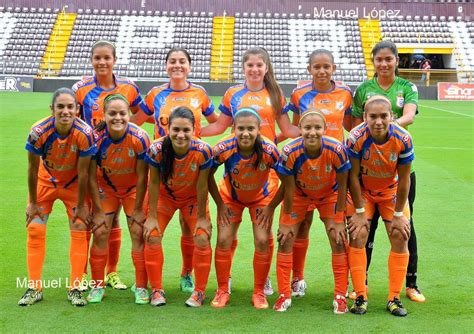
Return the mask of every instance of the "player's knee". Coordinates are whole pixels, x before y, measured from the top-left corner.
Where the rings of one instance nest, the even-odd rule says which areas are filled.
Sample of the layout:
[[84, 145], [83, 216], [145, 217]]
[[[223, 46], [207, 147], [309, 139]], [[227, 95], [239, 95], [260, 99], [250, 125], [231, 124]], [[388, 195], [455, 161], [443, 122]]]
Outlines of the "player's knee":
[[229, 249], [231, 246], [233, 241], [232, 238], [222, 236], [218, 236], [216, 246], [221, 249]]
[[197, 233], [194, 237], [194, 242], [197, 247], [201, 247], [204, 248], [208, 246], [209, 244], [209, 236], [205, 233]]
[[71, 225], [71, 230], [76, 231], [87, 231], [87, 226], [86, 222], [83, 221], [79, 219], [76, 219]]
[[258, 251], [263, 251], [268, 250], [269, 245], [269, 241], [267, 236], [255, 236], [254, 241], [255, 249]]
[[45, 239], [45, 230], [44, 225], [34, 223], [30, 223], [27, 228], [27, 230], [28, 238], [31, 239], [37, 240], [41, 239]]
[[160, 236], [153, 236], [153, 235], [149, 237], [149, 238], [146, 242], [146, 244], [151, 245], [161, 245], [162, 239], [162, 237]]
[[94, 232], [94, 243], [100, 242], [98, 243], [103, 243], [107, 242], [109, 237], [110, 231], [103, 225], [100, 227], [95, 231]]

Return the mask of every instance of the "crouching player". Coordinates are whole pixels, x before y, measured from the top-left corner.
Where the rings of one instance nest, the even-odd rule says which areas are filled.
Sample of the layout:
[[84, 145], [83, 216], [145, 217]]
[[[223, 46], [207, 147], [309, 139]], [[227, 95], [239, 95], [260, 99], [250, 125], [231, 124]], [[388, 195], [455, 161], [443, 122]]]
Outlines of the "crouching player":
[[388, 260], [389, 284], [389, 290], [387, 310], [397, 316], [406, 316], [407, 312], [399, 299], [407, 269], [409, 256], [407, 243], [410, 235], [409, 214], [407, 200], [410, 183], [410, 171], [411, 163], [414, 159], [412, 139], [408, 132], [401, 127], [392, 122], [393, 118], [391, 102], [384, 96], [376, 95], [367, 100], [364, 107], [364, 122], [352, 130], [347, 141], [347, 149], [352, 166], [350, 173], [349, 184], [351, 195], [355, 208], [355, 213], [349, 221], [350, 242], [349, 263], [353, 284], [357, 297], [351, 308], [351, 313], [362, 314], [366, 313], [367, 307], [367, 298], [365, 285], [366, 273], [366, 261], [365, 246], [368, 235], [369, 225], [376, 207], [379, 211], [384, 221], [391, 245], [391, 249]]
[[27, 262], [29, 282], [29, 287], [18, 303], [22, 306], [31, 305], [43, 298], [42, 284], [41, 279], [45, 253], [46, 224], [54, 202], [58, 199], [62, 201], [66, 207], [69, 222], [71, 242], [70, 247], [70, 256], [71, 274], [69, 284], [68, 299], [74, 306], [83, 306], [88, 303], [79, 290], [82, 272], [87, 261], [86, 221], [89, 211], [85, 203], [85, 198], [88, 180], [88, 173], [91, 156], [96, 153], [97, 148], [94, 142], [92, 129], [84, 122], [77, 117], [79, 107], [74, 92], [67, 88], [59, 88], [53, 95], [51, 107], [52, 115], [34, 124], [28, 137], [26, 147], [28, 154], [28, 183], [29, 193], [26, 211], [27, 243]]
[[87, 298], [90, 303], [100, 303], [105, 295], [104, 276], [109, 250], [109, 238], [115, 214], [119, 214], [122, 205], [126, 215], [132, 241], [132, 248], [131, 255], [135, 270], [136, 287], [135, 292], [135, 304], [145, 304], [149, 302], [144, 254], [143, 230], [142, 226], [146, 218], [143, 209], [143, 203], [146, 191], [148, 166], [144, 160], [150, 141], [146, 132], [139, 127], [130, 122], [130, 113], [128, 101], [122, 94], [111, 94], [105, 98], [104, 103], [105, 129], [95, 133], [98, 151], [91, 163], [90, 170], [90, 191], [94, 210], [92, 230], [94, 236], [90, 254], [90, 263], [93, 286]]
[[207, 212], [208, 176], [212, 161], [212, 149], [207, 143], [194, 138], [195, 119], [191, 110], [186, 107], [178, 107], [169, 116], [168, 135], [155, 140], [151, 145], [147, 153], [146, 160], [150, 166], [149, 199], [149, 210], [147, 219], [144, 225], [145, 251], [145, 260], [146, 268], [152, 290], [150, 304], [154, 306], [161, 306], [166, 304], [166, 299], [162, 284], [162, 272], [164, 260], [162, 246], [162, 239], [166, 228], [176, 210], [180, 210], [189, 228], [194, 234], [194, 244], [193, 265], [195, 272], [195, 287], [193, 293], [185, 303], [189, 307], [200, 307], [205, 299], [205, 291], [211, 266], [212, 252], [210, 245], [211, 227]]
[[[218, 308], [225, 307], [230, 298], [228, 282], [232, 264], [232, 244], [242, 220], [243, 209], [248, 208], [251, 216], [255, 248], [253, 264], [254, 272], [254, 289], [252, 299], [252, 303], [256, 309], [267, 309], [269, 306], [264, 293], [264, 288], [270, 268], [272, 256], [269, 243], [274, 210], [276, 206], [271, 202], [277, 192], [278, 186], [277, 180], [270, 177], [270, 171], [275, 168], [279, 157], [278, 149], [271, 141], [260, 136], [261, 117], [254, 109], [243, 108], [234, 113], [233, 134], [218, 142], [214, 148], [214, 167], [211, 171], [209, 186], [211, 194], [216, 202], [218, 210], [218, 232], [215, 259], [216, 274], [218, 283], [218, 290], [210, 306]], [[213, 175], [220, 164], [225, 164], [224, 178], [220, 181], [220, 189], [218, 190]]]
[[279, 247], [277, 257], [277, 274], [279, 297], [274, 306], [274, 311], [285, 312], [291, 305], [291, 286], [290, 277], [293, 259], [292, 249], [295, 238], [298, 234], [299, 228], [305, 217], [307, 210], [312, 206], [316, 207], [325, 226], [332, 251], [332, 266], [335, 284], [333, 305], [335, 314], [342, 314], [347, 312], [347, 304], [344, 296], [347, 288], [348, 276], [348, 261], [345, 247], [346, 233], [344, 221], [344, 214], [347, 195], [347, 178], [350, 165], [344, 146], [338, 141], [330, 137], [324, 136], [326, 125], [325, 117], [318, 111], [307, 111], [301, 115], [299, 125], [302, 136], [292, 141], [284, 147], [276, 170], [283, 176], [284, 194], [284, 201], [280, 218], [278, 234]]

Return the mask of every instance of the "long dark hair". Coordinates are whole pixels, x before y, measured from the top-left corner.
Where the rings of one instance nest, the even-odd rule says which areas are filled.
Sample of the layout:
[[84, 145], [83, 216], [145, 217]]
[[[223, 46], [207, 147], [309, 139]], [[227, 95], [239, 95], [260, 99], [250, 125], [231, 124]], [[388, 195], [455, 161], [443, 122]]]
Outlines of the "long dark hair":
[[[371, 57], [372, 63], [374, 62], [374, 58], [379, 51], [383, 49], [389, 49], [396, 58], [398, 58], [398, 50], [395, 43], [390, 40], [385, 40], [378, 42], [373, 48], [371, 52]], [[395, 69], [395, 75], [399, 77], [399, 75], [398, 65]], [[375, 71], [374, 75], [376, 78], [377, 74]]]
[[264, 84], [267, 89], [270, 96], [270, 101], [276, 117], [280, 116], [283, 108], [282, 101], [283, 94], [281, 89], [278, 83], [275, 78], [271, 61], [268, 52], [264, 48], [260, 47], [255, 47], [247, 50], [243, 55], [242, 62], [242, 67], [251, 55], [255, 55], [260, 56], [267, 67], [267, 72], [264, 76]]
[[[254, 109], [250, 108], [244, 108], [237, 111], [234, 116], [234, 125], [236, 122], [236, 120], [242, 117], [253, 117], [257, 120], [259, 128], [261, 123], [261, 119], [257, 112]], [[256, 159], [254, 164], [254, 168], [257, 169], [259, 165], [262, 160], [263, 152], [263, 148], [262, 139], [260, 135], [261, 134], [258, 134], [255, 141], [254, 146], [254, 151], [256, 155]]]
[[[173, 166], [176, 155], [175, 151], [174, 151], [170, 137], [167, 135], [163, 141], [162, 148], [162, 162], [160, 165], [160, 173], [162, 181], [165, 183], [171, 178], [173, 177]], [[172, 123], [174, 119], [178, 118], [182, 118], [190, 120], [194, 129], [195, 123], [195, 119], [194, 115], [190, 109], [184, 106], [182, 106], [177, 108], [170, 114], [169, 119], [168, 127], [170, 128]]]

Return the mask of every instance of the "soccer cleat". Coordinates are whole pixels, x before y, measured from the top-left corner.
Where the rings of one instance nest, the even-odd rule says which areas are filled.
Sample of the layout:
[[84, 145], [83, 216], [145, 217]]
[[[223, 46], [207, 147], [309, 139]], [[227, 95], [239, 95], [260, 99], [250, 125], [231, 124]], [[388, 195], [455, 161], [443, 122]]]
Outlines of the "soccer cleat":
[[88, 291], [89, 287], [89, 283], [87, 274], [83, 272], [80, 284], [78, 288], [81, 292], [83, 292]]
[[294, 297], [303, 297], [307, 288], [307, 285], [303, 278], [303, 280], [299, 280], [298, 278], [294, 278], [292, 281], [291, 286], [291, 291], [292, 289], [291, 296]]
[[130, 291], [133, 293], [135, 293], [136, 289], [136, 283], [135, 283], [131, 286]]
[[150, 297], [150, 305], [160, 307], [158, 306], [162, 306], [166, 305], [166, 299], [164, 290], [155, 289], [157, 290], [153, 290]]
[[194, 291], [194, 284], [192, 276], [190, 274], [186, 274], [183, 276], [181, 276], [180, 281], [180, 287], [182, 292], [191, 293]]
[[105, 279], [104, 284], [109, 286], [113, 288], [114, 289], [121, 290], [125, 290], [128, 288], [127, 287], [121, 280], [117, 272], [112, 272], [108, 274]]
[[23, 306], [27, 306], [32, 305], [37, 302], [42, 300], [43, 298], [43, 291], [32, 288], [28, 288], [24, 294], [21, 298], [18, 303], [18, 305]]
[[67, 295], [68, 299], [74, 307], [75, 306], [83, 306], [87, 305], [87, 301], [84, 297], [82, 293], [82, 292], [77, 289], [72, 289], [68, 291]]
[[229, 277], [228, 282], [228, 294], [230, 295], [232, 292], [232, 279], [233, 278]]
[[388, 301], [387, 306], [387, 310], [393, 315], [403, 317], [407, 315], [407, 311], [399, 299], [395, 297], [393, 300]]
[[[356, 300], [357, 296], [356, 290], [355, 292], [354, 290], [349, 294], [345, 296], [348, 297], [352, 300]], [[366, 294], [368, 297], [368, 285], [366, 285]]]
[[273, 287], [272, 286], [271, 281], [269, 277], [267, 277], [267, 279], [265, 283], [264, 289], [264, 293], [266, 296], [270, 296], [273, 295], [274, 291]]
[[364, 299], [365, 298], [361, 295], [357, 297], [354, 302], [350, 309], [350, 312], [356, 314], [362, 315], [366, 313], [367, 311], [368, 305], [368, 301]]
[[282, 294], [281, 294], [274, 304], [273, 309], [278, 312], [286, 312], [287, 310], [291, 305], [291, 298], [287, 298]]
[[257, 309], [268, 309], [269, 307], [266, 297], [264, 293], [254, 293], [252, 297], [252, 305]]
[[105, 295], [105, 289], [103, 288], [92, 288], [87, 297], [87, 301], [90, 303], [100, 303]]
[[417, 302], [421, 302], [419, 303], [425, 302], [426, 298], [425, 297], [418, 288], [419, 287], [415, 286], [411, 288], [409, 287], [406, 288], [406, 296], [412, 301]]
[[135, 304], [144, 305], [144, 304], [148, 304], [150, 301], [150, 296], [147, 288], [135, 288], [134, 292], [135, 300]]
[[336, 295], [333, 301], [333, 310], [334, 314], [344, 314], [348, 312], [347, 303], [346, 299], [344, 296], [340, 295]]
[[221, 308], [225, 307], [228, 303], [230, 299], [230, 294], [226, 291], [218, 289], [214, 298], [211, 303], [211, 306], [215, 308]]
[[193, 291], [192, 295], [185, 301], [185, 305], [189, 307], [198, 307], [202, 306], [204, 301], [205, 297], [204, 293], [201, 291]]

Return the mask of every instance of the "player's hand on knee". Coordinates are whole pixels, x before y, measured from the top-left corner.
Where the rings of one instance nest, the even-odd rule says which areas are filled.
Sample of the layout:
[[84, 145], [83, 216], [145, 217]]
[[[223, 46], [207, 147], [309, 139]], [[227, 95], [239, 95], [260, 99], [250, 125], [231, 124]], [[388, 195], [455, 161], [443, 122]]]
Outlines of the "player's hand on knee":
[[146, 219], [146, 216], [143, 210], [141, 209], [137, 209], [139, 210], [135, 210], [130, 218], [131, 225], [133, 225], [135, 223], [141, 226], [143, 226], [144, 223]]
[[155, 231], [159, 234], [157, 235], [161, 235], [157, 220], [153, 218], [147, 218], [143, 226], [143, 237], [146, 242], [150, 241], [150, 237], [151, 237], [153, 232]]
[[36, 216], [37, 216], [42, 220], [44, 220], [44, 216], [41, 212], [41, 209], [34, 203], [29, 203], [26, 208], [26, 228], [30, 224], [35, 217]]
[[221, 227], [227, 226], [231, 224], [231, 217], [233, 216], [233, 212], [231, 210], [227, 205], [223, 204], [223, 205], [217, 207], [217, 222]]
[[344, 223], [338, 223], [332, 222], [329, 226], [328, 231], [328, 235], [330, 235], [335, 241], [337, 245], [339, 245], [344, 244], [347, 239], [346, 229]]
[[402, 235], [402, 236], [404, 240], [408, 240], [410, 237], [410, 224], [408, 219], [404, 216], [396, 217], [394, 216], [391, 223], [390, 222], [389, 231], [389, 235], [391, 236], [395, 229], [396, 230]]
[[361, 230], [365, 228], [368, 232], [369, 228], [369, 224], [367, 219], [365, 215], [365, 213], [354, 213], [350, 218], [348, 222], [349, 233], [352, 239], [357, 239]]
[[274, 208], [271, 208], [273, 207], [266, 205], [268, 206], [266, 206], [259, 210], [257, 210], [256, 216], [257, 220], [257, 224], [263, 229], [267, 229], [271, 227], [273, 220], [274, 212]]
[[90, 229], [91, 233], [95, 233], [101, 226], [105, 226], [106, 222], [105, 221], [105, 213], [102, 211], [97, 211], [92, 215], [92, 219], [88, 225], [88, 226]]
[[194, 234], [194, 236], [200, 234], [200, 231], [206, 233], [209, 238], [210, 241], [212, 230], [212, 226], [209, 220], [205, 217], [202, 218], [198, 218], [195, 229]]
[[279, 228], [277, 232], [277, 240], [282, 247], [289, 239], [290, 239], [294, 237], [294, 232], [289, 229], [283, 229]]

